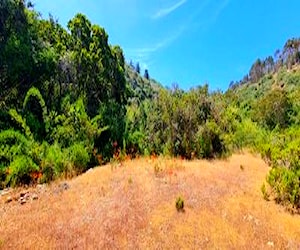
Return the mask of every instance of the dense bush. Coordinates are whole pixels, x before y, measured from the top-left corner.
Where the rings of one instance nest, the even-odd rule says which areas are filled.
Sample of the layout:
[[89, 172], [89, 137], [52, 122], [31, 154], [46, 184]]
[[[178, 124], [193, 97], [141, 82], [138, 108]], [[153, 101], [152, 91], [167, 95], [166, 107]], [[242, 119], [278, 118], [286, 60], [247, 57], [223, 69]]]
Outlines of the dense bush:
[[35, 164], [31, 158], [23, 155], [24, 156], [19, 156], [15, 157], [13, 161], [10, 163], [7, 173], [8, 171], [6, 178], [6, 185], [13, 186], [13, 187], [17, 185], [24, 184], [30, 184], [32, 180], [32, 174], [37, 171], [39, 170], [39, 168], [37, 164]]
[[73, 168], [76, 174], [81, 173], [87, 170], [88, 164], [90, 161], [90, 155], [87, 150], [82, 143], [76, 143], [67, 149], [69, 161], [73, 167]]
[[[0, 132], [0, 181], [2, 186], [8, 185], [13, 186], [18, 185], [29, 184], [34, 181], [47, 182], [62, 176], [73, 176], [86, 170], [91, 160], [92, 153], [94, 148], [94, 141], [109, 127], [99, 128], [99, 125], [102, 121], [101, 117], [96, 116], [93, 120], [86, 113], [82, 97], [74, 103], [65, 102], [64, 111], [61, 115], [50, 115], [54, 113], [48, 114], [44, 101], [39, 91], [34, 88], [27, 93], [23, 107], [25, 108], [30, 96], [38, 97], [42, 110], [43, 122], [48, 123], [44, 140], [40, 143], [36, 136], [31, 131], [32, 127], [27, 125], [27, 120], [15, 110], [10, 110], [9, 113], [19, 130], [15, 130], [11, 129]], [[34, 172], [39, 173], [39, 180], [35, 179]], [[28, 111], [25, 115], [28, 117]]]
[[58, 144], [59, 143], [55, 143], [52, 145], [48, 146], [46, 150], [45, 155], [41, 162], [41, 169], [43, 173], [42, 180], [40, 181], [44, 182], [47, 182], [61, 176], [64, 171], [66, 170], [67, 162], [67, 158], [61, 148]]
[[299, 138], [300, 130], [298, 127], [292, 127], [284, 131], [273, 131], [265, 142], [260, 144], [260, 150], [264, 159], [273, 167], [266, 179], [269, 186], [269, 191], [265, 193], [269, 196], [273, 196], [277, 202], [290, 206], [296, 210], [300, 210], [300, 136]]
[[193, 157], [205, 158], [218, 157], [226, 153], [226, 147], [222, 135], [222, 131], [217, 122], [218, 111], [213, 112], [213, 108], [207, 86], [204, 86], [185, 92], [177, 88], [169, 90], [161, 90], [158, 95], [152, 103], [145, 101], [138, 107], [134, 103], [130, 105], [127, 111], [125, 141], [125, 148], [127, 152], [150, 153], [177, 156], [181, 156], [190, 159]]
[[298, 163], [297, 169], [289, 169], [285, 167], [274, 167], [270, 172], [267, 178], [267, 183], [271, 186], [273, 195], [274, 195], [277, 202], [282, 203], [289, 206], [290, 204], [294, 209], [299, 210], [300, 208], [300, 164]]
[[290, 114], [292, 109], [290, 101], [286, 92], [280, 89], [276, 89], [269, 92], [256, 103], [254, 110], [254, 115], [255, 119], [263, 125], [270, 129], [274, 129], [277, 125], [281, 128], [287, 127], [290, 123]]

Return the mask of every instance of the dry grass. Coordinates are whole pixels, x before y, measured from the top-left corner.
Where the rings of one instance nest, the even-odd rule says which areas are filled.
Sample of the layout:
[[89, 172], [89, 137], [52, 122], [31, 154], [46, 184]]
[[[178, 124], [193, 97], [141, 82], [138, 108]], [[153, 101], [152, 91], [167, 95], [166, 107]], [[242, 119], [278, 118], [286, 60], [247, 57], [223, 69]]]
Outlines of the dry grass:
[[[300, 216], [292, 216], [274, 203], [265, 201], [259, 191], [268, 169], [262, 160], [249, 154], [231, 156], [227, 161], [185, 161], [178, 159], [149, 158], [127, 161], [118, 166], [96, 168], [68, 182], [71, 188], [62, 192], [57, 192], [58, 183], [54, 183], [35, 201], [20, 206], [16, 201], [5, 205], [3, 195], [0, 207], [0, 248], [8, 249], [63, 249], [67, 248], [90, 249], [229, 249], [263, 249], [267, 248], [284, 249], [300, 249]], [[178, 213], [175, 206], [177, 196], [184, 196], [185, 213]]]

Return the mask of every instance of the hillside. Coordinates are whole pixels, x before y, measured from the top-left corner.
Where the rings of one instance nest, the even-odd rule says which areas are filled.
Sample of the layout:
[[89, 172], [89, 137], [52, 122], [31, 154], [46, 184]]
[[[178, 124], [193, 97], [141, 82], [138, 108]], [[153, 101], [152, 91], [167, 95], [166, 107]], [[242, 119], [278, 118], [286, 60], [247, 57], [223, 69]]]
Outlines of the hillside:
[[[266, 249], [270, 248], [281, 249], [298, 249], [300, 240], [300, 217], [288, 214], [274, 203], [263, 200], [260, 193], [260, 187], [269, 169], [265, 163], [257, 157], [247, 153], [239, 155], [234, 155], [227, 160], [202, 161], [188, 161], [176, 159], [154, 158], [146, 158], [126, 161], [120, 164], [116, 163], [100, 168], [91, 169], [87, 173], [67, 182], [68, 189], [61, 189], [60, 181], [37, 189], [30, 189], [30, 193], [38, 193], [38, 200], [29, 200], [22, 206], [16, 201], [6, 204], [2, 204], [7, 196], [1, 196], [0, 213], [0, 247], [5, 249], [36, 248], [63, 248], [140, 249], [194, 249], [209, 249], [213, 248], [224, 249]], [[184, 198], [184, 212], [176, 212], [175, 202], [178, 195]], [[16, 190], [8, 195], [19, 197], [20, 191]]]
[[295, 92], [300, 91], [300, 67], [297, 63], [290, 69], [285, 68], [287, 67], [282, 67], [278, 69], [278, 71], [271, 73], [267, 74], [261, 78], [256, 82], [249, 82], [242, 84], [238, 85], [232, 90], [229, 89], [228, 92], [233, 92], [239, 99], [245, 103], [250, 103], [259, 98], [263, 97], [267, 93], [275, 89], [280, 89], [291, 95]]
[[239, 101], [249, 105], [253, 103], [257, 99], [261, 98], [265, 95], [273, 90], [278, 89], [287, 93], [290, 97], [292, 101], [296, 101], [300, 88], [300, 38], [292, 38], [287, 40], [282, 49], [277, 49], [273, 56], [269, 56], [264, 59], [257, 59], [252, 65], [248, 73], [239, 81], [232, 81], [227, 92], [235, 95]]
[[146, 99], [152, 99], [153, 97], [158, 95], [159, 90], [163, 88], [161, 84], [151, 78], [147, 79], [140, 74], [136, 72], [136, 70], [129, 65], [127, 63], [125, 66], [125, 75], [126, 81], [129, 87], [130, 95], [129, 102], [137, 101], [138, 102], [143, 101]]

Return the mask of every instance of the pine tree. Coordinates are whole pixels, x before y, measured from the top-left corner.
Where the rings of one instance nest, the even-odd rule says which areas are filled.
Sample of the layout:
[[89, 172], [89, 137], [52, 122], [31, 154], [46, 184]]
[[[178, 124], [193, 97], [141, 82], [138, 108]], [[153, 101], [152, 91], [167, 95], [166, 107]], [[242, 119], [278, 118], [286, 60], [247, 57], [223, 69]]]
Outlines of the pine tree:
[[145, 69], [144, 75], [144, 79], [145, 78], [149, 80], [150, 76], [149, 78], [149, 74], [148, 69]]
[[136, 65], [136, 68], [135, 69], [138, 74], [140, 74], [140, 68], [139, 61]]

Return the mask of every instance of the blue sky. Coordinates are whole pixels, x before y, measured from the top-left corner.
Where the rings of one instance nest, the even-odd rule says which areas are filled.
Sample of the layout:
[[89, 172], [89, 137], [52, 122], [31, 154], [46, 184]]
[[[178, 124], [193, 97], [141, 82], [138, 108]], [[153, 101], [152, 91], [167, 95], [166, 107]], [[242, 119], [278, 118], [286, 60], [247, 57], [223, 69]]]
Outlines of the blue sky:
[[221, 89], [226, 90], [231, 80], [240, 80], [248, 71], [255, 59], [273, 55], [276, 49], [281, 48], [287, 39], [300, 36], [300, 0], [169, 0], [68, 0], [33, 0], [36, 10], [40, 12], [44, 18], [48, 17], [48, 13], [59, 19], [60, 23], [65, 26], [70, 19], [78, 12], [85, 14], [91, 22], [103, 26], [109, 35], [110, 44], [119, 44], [123, 49], [127, 61], [131, 60], [135, 62], [139, 61], [143, 69], [148, 67], [150, 75], [164, 85], [169, 86], [173, 83], [178, 83], [181, 88], [185, 89], [205, 83], [209, 84], [211, 90]]

